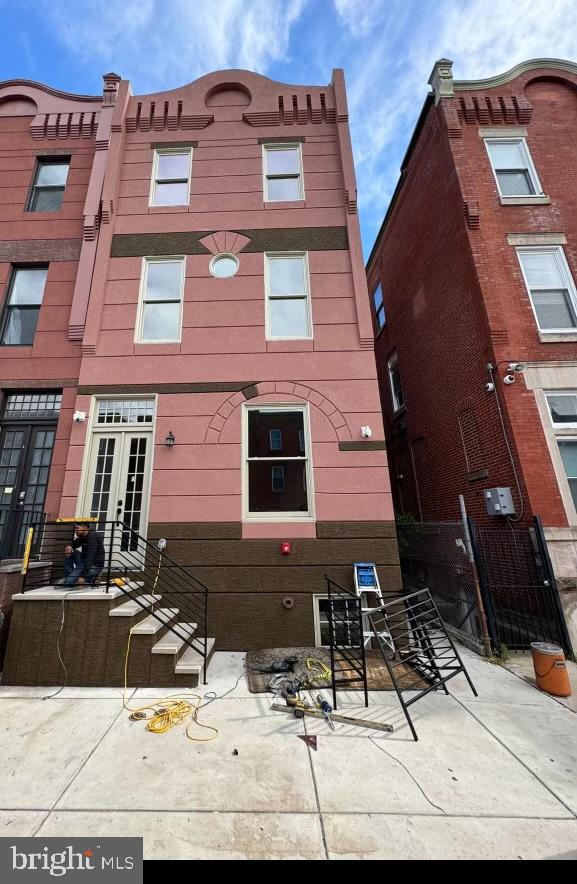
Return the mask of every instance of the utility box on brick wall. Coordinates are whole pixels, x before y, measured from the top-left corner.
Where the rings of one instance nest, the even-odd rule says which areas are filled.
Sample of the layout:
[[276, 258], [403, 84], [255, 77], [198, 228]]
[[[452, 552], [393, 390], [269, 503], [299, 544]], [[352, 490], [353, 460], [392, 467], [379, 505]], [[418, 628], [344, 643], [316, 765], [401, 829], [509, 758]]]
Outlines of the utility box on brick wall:
[[515, 508], [510, 487], [497, 487], [488, 489], [484, 491], [486, 507], [488, 515], [497, 516], [511, 516], [515, 515]]

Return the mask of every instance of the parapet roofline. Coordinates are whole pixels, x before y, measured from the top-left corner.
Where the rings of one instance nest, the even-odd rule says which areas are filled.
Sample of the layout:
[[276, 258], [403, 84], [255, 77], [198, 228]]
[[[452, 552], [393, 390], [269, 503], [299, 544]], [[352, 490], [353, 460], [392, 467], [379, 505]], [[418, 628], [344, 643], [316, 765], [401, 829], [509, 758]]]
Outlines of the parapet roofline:
[[501, 74], [492, 77], [475, 80], [453, 80], [453, 87], [455, 91], [471, 91], [497, 87], [506, 83], [531, 70], [546, 69], [553, 69], [577, 75], [577, 63], [569, 60], [554, 58], [534, 58], [521, 63]]
[[0, 81], [0, 91], [6, 89], [13, 89], [21, 87], [25, 87], [37, 89], [50, 94], [58, 98], [89, 102], [102, 103], [102, 95], [95, 96], [93, 95], [84, 95], [66, 92], [49, 86], [40, 82], [24, 79], [13, 79], [9, 80]]

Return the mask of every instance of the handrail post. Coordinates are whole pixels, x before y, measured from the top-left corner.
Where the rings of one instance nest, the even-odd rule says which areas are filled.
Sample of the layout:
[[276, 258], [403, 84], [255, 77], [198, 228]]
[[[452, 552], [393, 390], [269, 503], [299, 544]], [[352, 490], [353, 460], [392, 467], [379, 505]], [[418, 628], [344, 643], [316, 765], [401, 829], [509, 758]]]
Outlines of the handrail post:
[[203, 684], [207, 685], [207, 647], [208, 625], [208, 591], [205, 587], [204, 594], [204, 641], [203, 680]]
[[114, 541], [115, 529], [116, 521], [112, 521], [110, 540], [109, 548], [108, 563], [107, 573], [106, 580], [106, 594], [110, 593], [109, 592], [110, 579], [112, 560], [112, 554]]

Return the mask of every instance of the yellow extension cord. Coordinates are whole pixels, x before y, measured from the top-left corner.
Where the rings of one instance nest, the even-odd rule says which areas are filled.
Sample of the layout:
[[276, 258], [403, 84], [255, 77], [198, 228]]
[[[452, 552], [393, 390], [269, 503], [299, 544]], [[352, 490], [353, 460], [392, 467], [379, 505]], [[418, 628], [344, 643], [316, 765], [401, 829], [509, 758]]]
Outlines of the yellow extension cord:
[[[124, 674], [123, 707], [131, 713], [130, 720], [147, 720], [146, 729], [152, 733], [159, 734], [167, 733], [174, 727], [190, 718], [185, 731], [186, 738], [194, 742], [209, 742], [215, 739], [219, 734], [218, 728], [201, 723], [198, 719], [198, 713], [202, 703], [202, 697], [194, 694], [184, 697], [177, 694], [160, 698], [152, 703], [144, 705], [134, 709], [128, 706], [126, 700], [128, 665], [132, 633], [138, 624], [130, 628], [125, 658]], [[198, 727], [212, 731], [214, 735], [204, 738], [191, 736], [190, 727], [194, 722]], [[153, 595], [158, 579], [162, 558], [160, 554], [158, 568], [152, 591]], [[153, 712], [149, 717], [148, 712]], [[196, 703], [190, 702], [193, 699]]]

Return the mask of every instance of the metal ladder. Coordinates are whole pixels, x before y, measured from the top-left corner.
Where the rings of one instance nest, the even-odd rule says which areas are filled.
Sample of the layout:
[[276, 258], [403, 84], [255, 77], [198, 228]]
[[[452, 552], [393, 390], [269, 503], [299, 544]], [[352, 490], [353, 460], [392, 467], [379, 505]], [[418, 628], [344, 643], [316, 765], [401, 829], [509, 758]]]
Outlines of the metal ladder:
[[[381, 590], [375, 563], [358, 562], [353, 564], [355, 591], [361, 602], [361, 607], [363, 628], [362, 635], [364, 648], [370, 648], [373, 639], [377, 638], [379, 646], [384, 645], [391, 653], [395, 654], [395, 648], [391, 633], [388, 628], [383, 628], [376, 634], [368, 615], [374, 614], [381, 609], [385, 603]], [[369, 604], [370, 597], [377, 603]]]

